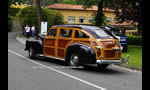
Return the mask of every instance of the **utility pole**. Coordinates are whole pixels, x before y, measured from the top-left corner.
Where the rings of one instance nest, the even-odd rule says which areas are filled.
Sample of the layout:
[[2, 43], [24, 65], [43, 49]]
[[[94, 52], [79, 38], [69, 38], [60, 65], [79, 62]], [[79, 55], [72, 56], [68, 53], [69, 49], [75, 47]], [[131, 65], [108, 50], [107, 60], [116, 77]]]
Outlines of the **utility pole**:
[[32, 0], [32, 6], [36, 6], [35, 0]]
[[[38, 20], [38, 27], [40, 33], [41, 31], [41, 26], [42, 16], [41, 9], [40, 0], [36, 0], [36, 7]], [[33, 5], [35, 0], [31, 0], [33, 1]]]

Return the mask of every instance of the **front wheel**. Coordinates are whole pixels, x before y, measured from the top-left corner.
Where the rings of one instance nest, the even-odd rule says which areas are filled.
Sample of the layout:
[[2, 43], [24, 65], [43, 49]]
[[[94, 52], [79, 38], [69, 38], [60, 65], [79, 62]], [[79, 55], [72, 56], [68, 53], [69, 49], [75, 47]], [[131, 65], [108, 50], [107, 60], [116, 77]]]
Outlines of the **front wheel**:
[[33, 48], [31, 46], [28, 52], [29, 56], [31, 59], [35, 59], [36, 57], [36, 50]]
[[98, 68], [103, 70], [109, 66], [109, 64], [97, 64]]

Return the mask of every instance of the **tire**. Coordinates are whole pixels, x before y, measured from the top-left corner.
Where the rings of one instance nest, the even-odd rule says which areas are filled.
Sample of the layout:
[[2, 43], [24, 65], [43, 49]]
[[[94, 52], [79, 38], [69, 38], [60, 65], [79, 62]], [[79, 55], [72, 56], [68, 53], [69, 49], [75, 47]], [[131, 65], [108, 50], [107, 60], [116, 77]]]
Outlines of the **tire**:
[[36, 50], [32, 47], [31, 46], [28, 52], [29, 58], [34, 59], [36, 59]]
[[72, 53], [70, 57], [68, 58], [68, 62], [67, 62], [69, 66], [74, 66], [78, 67], [80, 65], [79, 60], [80, 62], [80, 58], [79, 54], [75, 53]]
[[97, 64], [98, 68], [102, 70], [106, 69], [109, 65], [110, 64]]

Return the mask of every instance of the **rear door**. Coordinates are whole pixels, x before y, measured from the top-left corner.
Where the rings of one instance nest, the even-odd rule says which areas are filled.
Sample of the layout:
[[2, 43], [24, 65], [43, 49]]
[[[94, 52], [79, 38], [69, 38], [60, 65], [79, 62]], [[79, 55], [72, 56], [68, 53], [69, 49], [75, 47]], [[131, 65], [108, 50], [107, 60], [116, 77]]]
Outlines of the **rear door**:
[[73, 28], [63, 27], [62, 26], [59, 30], [59, 32], [58, 36], [56, 49], [57, 51], [56, 50], [57, 54], [57, 57], [60, 58], [64, 59], [65, 55], [66, 50], [65, 52], [67, 45], [70, 45], [68, 44], [72, 43], [72, 36]]

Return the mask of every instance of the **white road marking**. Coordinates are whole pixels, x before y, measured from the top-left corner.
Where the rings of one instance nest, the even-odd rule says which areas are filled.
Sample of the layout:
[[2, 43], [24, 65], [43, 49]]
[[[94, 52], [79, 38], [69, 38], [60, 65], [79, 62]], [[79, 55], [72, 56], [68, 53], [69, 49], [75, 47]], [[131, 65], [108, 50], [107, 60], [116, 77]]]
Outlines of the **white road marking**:
[[43, 64], [37, 62], [25, 57], [24, 56], [13, 51], [9, 49], [8, 48], [8, 52], [10, 52], [20, 57], [27, 59], [27, 60], [32, 62], [33, 63], [34, 63], [43, 67], [45, 67], [50, 70], [54, 71], [58, 73], [68, 77], [81, 82], [83, 83], [91, 86], [101, 90], [107, 90], [107, 89], [92, 83], [82, 79], [74, 76], [66, 73], [53, 68], [47, 66]]

